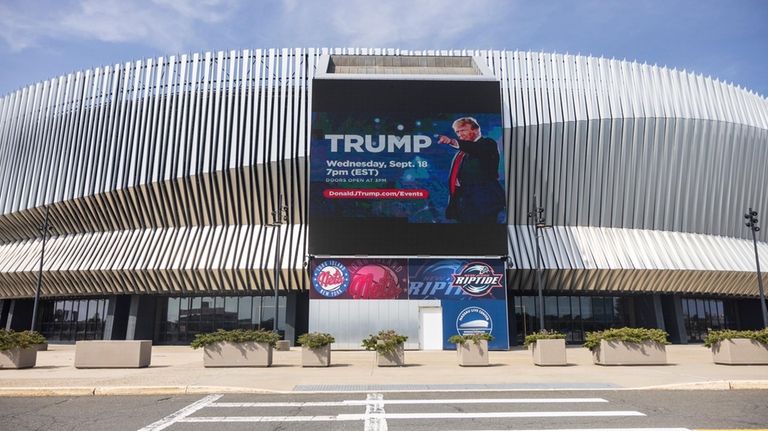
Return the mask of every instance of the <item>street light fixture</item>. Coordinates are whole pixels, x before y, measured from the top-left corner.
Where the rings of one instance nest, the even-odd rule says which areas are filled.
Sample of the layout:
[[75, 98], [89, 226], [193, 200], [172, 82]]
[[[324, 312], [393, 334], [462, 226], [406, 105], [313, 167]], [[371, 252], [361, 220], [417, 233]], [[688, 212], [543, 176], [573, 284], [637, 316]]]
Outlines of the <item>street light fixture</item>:
[[761, 275], [759, 262], [756, 233], [760, 231], [757, 218], [758, 212], [753, 210], [751, 207], [748, 212], [744, 214], [744, 218], [748, 221], [744, 224], [751, 230], [752, 234], [753, 242], [755, 253], [758, 288], [764, 328], [768, 328], [768, 311], [766, 308], [766, 304]]
[[538, 298], [539, 330], [545, 330], [544, 319], [544, 307], [542, 287], [542, 283], [540, 279], [541, 273], [540, 263], [541, 257], [541, 253], [539, 244], [540, 230], [551, 227], [551, 225], [547, 225], [546, 222], [545, 208], [540, 206], [536, 195], [534, 195], [534, 200], [536, 206], [534, 210], [528, 212], [528, 218], [533, 221], [535, 233], [535, 243], [536, 257], [535, 274], [536, 272], [535, 282], [537, 290]]
[[275, 318], [273, 328], [273, 332], [278, 333], [279, 309], [279, 291], [280, 285], [282, 264], [281, 263], [281, 228], [282, 224], [288, 221], [288, 207], [282, 204], [282, 194], [278, 195], [277, 205], [272, 212], [272, 221], [269, 225], [277, 228], [276, 247], [275, 272], [275, 295], [274, 293]]
[[37, 279], [33, 309], [31, 326], [30, 331], [36, 331], [37, 316], [43, 277], [43, 268], [46, 242], [49, 231], [49, 207], [45, 206], [44, 222], [38, 229], [42, 236], [42, 242], [40, 260], [39, 270]]

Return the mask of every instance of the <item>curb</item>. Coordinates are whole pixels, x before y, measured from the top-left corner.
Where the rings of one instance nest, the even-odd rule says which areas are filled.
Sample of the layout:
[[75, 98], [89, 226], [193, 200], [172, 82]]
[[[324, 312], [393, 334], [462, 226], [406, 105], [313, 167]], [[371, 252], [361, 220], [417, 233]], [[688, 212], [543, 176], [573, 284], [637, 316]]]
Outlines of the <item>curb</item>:
[[291, 394], [295, 391], [282, 391], [254, 388], [206, 386], [109, 386], [107, 387], [12, 387], [0, 388], [0, 397], [28, 397], [91, 396], [132, 396], [155, 395], [183, 395], [226, 394]]
[[[327, 391], [285, 391], [254, 388], [219, 386], [109, 386], [107, 387], [12, 387], [0, 388], [0, 397], [61, 397], [84, 396], [132, 396], [155, 395], [192, 395], [227, 394], [327, 394]], [[633, 388], [603, 388], [597, 389], [551, 388], [541, 389], [485, 390], [481, 389], [461, 390], [457, 389], [445, 390], [438, 390], [430, 389], [429, 392], [537, 392], [544, 391], [548, 392], [557, 391], [620, 391], [643, 390], [768, 390], [768, 380], [739, 380], [735, 381], [714, 381], [664, 385]], [[397, 392], [425, 392], [425, 390], [394, 391]], [[357, 393], [361, 391], [351, 391], [348, 393]]]
[[0, 388], [0, 396], [5, 397], [38, 397], [61, 396], [93, 396], [96, 388], [90, 387], [20, 387], [12, 388]]
[[[634, 388], [638, 390], [747, 390], [758, 389], [763, 390], [768, 389], [768, 380], [739, 380], [727, 381], [723, 380], [721, 381], [716, 381], [698, 382], [677, 384], [661, 385], [638, 388]], [[626, 388], [630, 390], [633, 388]]]

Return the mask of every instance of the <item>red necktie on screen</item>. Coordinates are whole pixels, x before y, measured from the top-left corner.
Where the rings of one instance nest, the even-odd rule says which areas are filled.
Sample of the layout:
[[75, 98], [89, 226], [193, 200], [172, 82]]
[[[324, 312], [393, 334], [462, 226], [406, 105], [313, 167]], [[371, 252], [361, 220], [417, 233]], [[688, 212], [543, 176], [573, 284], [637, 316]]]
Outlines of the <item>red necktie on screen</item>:
[[458, 174], [461, 166], [462, 161], [466, 153], [462, 151], [459, 151], [454, 158], [452, 164], [451, 171], [449, 179], [449, 187], [450, 195], [453, 195], [455, 192], [457, 181]]

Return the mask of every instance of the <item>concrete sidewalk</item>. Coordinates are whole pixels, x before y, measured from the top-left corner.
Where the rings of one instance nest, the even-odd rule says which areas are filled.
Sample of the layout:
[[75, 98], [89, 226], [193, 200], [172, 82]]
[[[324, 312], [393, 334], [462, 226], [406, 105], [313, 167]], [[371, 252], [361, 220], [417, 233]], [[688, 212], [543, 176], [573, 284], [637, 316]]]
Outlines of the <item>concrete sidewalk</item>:
[[374, 353], [362, 351], [334, 351], [330, 368], [301, 368], [300, 363], [300, 348], [275, 352], [273, 366], [268, 368], [203, 368], [202, 351], [184, 346], [153, 346], [151, 367], [142, 369], [74, 369], [74, 345], [51, 345], [48, 351], [39, 352], [36, 368], [20, 370], [0, 370], [0, 396], [181, 394], [218, 393], [311, 392], [333, 391], [440, 390], [621, 389], [667, 388], [672, 389], [768, 389], [768, 366], [730, 366], [713, 364], [710, 350], [700, 345], [667, 345], [668, 366], [623, 366], [609, 367], [593, 365], [589, 351], [581, 347], [568, 348], [568, 367], [538, 367], [533, 365], [529, 351], [520, 349], [490, 353], [491, 367], [459, 367], [454, 351], [406, 351], [406, 368], [378, 368], [374, 366]]

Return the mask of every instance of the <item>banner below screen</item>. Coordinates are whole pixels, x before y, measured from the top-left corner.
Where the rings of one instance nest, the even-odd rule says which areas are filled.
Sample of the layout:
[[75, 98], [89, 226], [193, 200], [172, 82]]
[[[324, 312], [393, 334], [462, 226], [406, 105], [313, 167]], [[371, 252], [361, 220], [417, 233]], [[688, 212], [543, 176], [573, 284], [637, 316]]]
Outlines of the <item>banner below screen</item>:
[[409, 259], [409, 299], [469, 300], [482, 299], [493, 299], [506, 300], [506, 294], [504, 266], [502, 260], [458, 259]]
[[312, 264], [312, 288], [310, 292], [310, 298], [315, 299], [408, 299], [407, 282], [408, 278], [407, 259], [315, 259]]
[[314, 299], [382, 299], [443, 300], [495, 300], [506, 301], [505, 279], [503, 261], [496, 259], [396, 259], [340, 258], [312, 259], [312, 288], [310, 297]]
[[442, 303], [443, 323], [443, 349], [452, 350], [457, 347], [447, 340], [454, 335], [468, 335], [480, 333], [489, 333], [494, 338], [488, 344], [490, 350], [505, 350], [509, 349], [508, 334], [508, 325], [506, 301], [498, 300], [481, 300], [469, 301], [445, 300]]
[[378, 299], [441, 300], [443, 331], [443, 349], [455, 349], [455, 345], [448, 343], [450, 336], [458, 334], [489, 333], [495, 338], [488, 344], [491, 350], [509, 349], [506, 284], [503, 260], [497, 259], [422, 259], [316, 258], [311, 261], [312, 281], [310, 299], [374, 300]]

